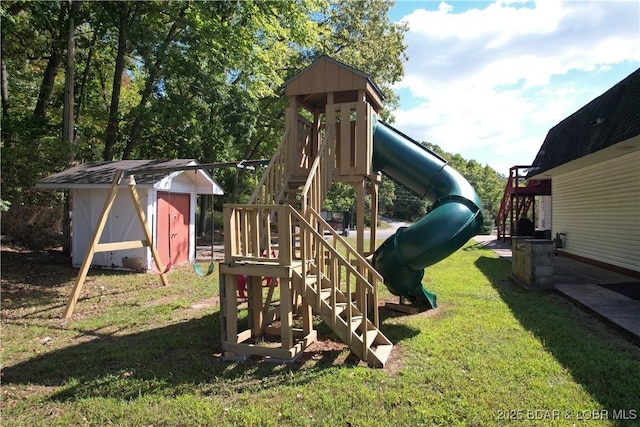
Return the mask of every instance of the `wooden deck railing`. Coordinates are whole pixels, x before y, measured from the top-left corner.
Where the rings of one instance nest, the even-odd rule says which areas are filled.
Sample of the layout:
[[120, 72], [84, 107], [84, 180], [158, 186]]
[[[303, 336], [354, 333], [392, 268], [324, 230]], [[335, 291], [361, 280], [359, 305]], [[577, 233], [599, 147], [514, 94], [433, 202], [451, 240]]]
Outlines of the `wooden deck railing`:
[[[314, 218], [316, 225], [312, 224], [290, 205], [224, 205], [224, 221], [228, 231], [225, 235], [225, 259], [229, 262], [264, 264], [269, 263], [280, 266], [301, 266], [301, 277], [315, 276], [319, 282], [317, 290], [321, 287], [320, 281], [326, 279], [332, 290], [340, 290], [361, 313], [373, 312], [373, 318], [369, 320], [377, 329], [379, 325], [378, 310], [368, 306], [376, 301], [378, 284], [383, 280], [379, 273], [340, 236], [315, 211], [310, 211], [310, 216]], [[276, 231], [269, 220], [273, 215], [277, 218]], [[309, 303], [319, 310], [320, 299]], [[325, 238], [326, 234], [331, 234], [331, 239]], [[332, 301], [335, 309], [335, 295]]]
[[279, 204], [286, 188], [286, 183], [288, 178], [286, 175], [286, 153], [287, 139], [289, 130], [287, 129], [284, 134], [281, 141], [268, 166], [251, 196], [248, 202], [250, 204]]
[[291, 225], [291, 217], [287, 211], [287, 205], [272, 205], [268, 204], [258, 205], [224, 205], [224, 211], [225, 233], [224, 237], [225, 249], [225, 261], [232, 262], [265, 263], [265, 258], [270, 258], [269, 261], [281, 266], [288, 266], [292, 264], [293, 258], [290, 235]]
[[[360, 254], [327, 222], [313, 209], [309, 209], [306, 215], [314, 220], [308, 221], [309, 225], [323, 237], [322, 241], [323, 245], [329, 245], [339, 253], [346, 263], [356, 268], [359, 273], [367, 279], [370, 290], [372, 301], [377, 301], [378, 297], [378, 287], [384, 280], [380, 273], [374, 269], [370, 262]], [[377, 328], [379, 321], [378, 316], [378, 310], [373, 310], [374, 319], [371, 319]], [[332, 237], [329, 239], [323, 238], [328, 235]]]
[[321, 211], [324, 200], [332, 183], [333, 173], [335, 165], [335, 159], [332, 152], [335, 147], [335, 133], [332, 125], [328, 125], [325, 130], [323, 141], [311, 167], [306, 181], [301, 194], [301, 212], [304, 214], [309, 207], [317, 212]]

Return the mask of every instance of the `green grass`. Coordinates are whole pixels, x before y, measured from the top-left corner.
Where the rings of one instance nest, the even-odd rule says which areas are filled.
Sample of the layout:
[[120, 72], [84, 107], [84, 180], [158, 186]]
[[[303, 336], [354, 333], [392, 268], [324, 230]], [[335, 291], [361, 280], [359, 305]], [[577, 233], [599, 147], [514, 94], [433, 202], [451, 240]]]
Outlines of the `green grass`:
[[[383, 331], [396, 345], [386, 370], [368, 369], [341, 349], [320, 351], [289, 366], [255, 361], [233, 363], [220, 360], [218, 285], [217, 273], [202, 279], [185, 267], [171, 270], [169, 287], [163, 287], [155, 275], [91, 271], [72, 320], [59, 319], [77, 271], [63, 266], [61, 258], [38, 264], [38, 271], [18, 271], [17, 263], [7, 262], [3, 252], [2, 277], [2, 425], [21, 426], [91, 425], [96, 426], [185, 426], [208, 425], [346, 426], [489, 425], [640, 425], [640, 349], [554, 293], [527, 291], [506, 281], [511, 265], [488, 250], [472, 243], [425, 272], [424, 287], [438, 294], [439, 310], [408, 316], [381, 310]], [[324, 325], [319, 328], [322, 341], [334, 337]], [[381, 292], [381, 298], [390, 298], [388, 292]], [[597, 416], [608, 420], [585, 420]]]

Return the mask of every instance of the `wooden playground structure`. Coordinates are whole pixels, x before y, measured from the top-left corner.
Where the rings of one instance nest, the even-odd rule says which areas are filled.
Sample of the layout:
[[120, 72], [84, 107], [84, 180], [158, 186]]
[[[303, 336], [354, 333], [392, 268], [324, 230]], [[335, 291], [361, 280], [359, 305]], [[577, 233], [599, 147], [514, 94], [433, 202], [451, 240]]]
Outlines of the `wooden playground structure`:
[[[220, 265], [221, 341], [225, 359], [235, 360], [258, 356], [285, 362], [294, 360], [318, 337], [313, 322], [315, 315], [320, 317], [357, 356], [371, 366], [384, 367], [393, 345], [379, 330], [378, 286], [384, 280], [366, 258], [375, 251], [376, 231], [380, 174], [373, 170], [373, 123], [382, 105], [383, 95], [367, 74], [327, 57], [322, 57], [287, 82], [285, 92], [289, 100], [285, 121], [285, 133], [247, 205], [224, 205], [224, 235], [225, 259]], [[154, 244], [138, 195], [133, 171], [118, 169], [113, 177], [108, 194], [63, 317], [70, 318], [96, 252], [149, 247], [163, 284], [168, 284], [166, 273]], [[356, 248], [352, 247], [320, 214], [325, 197], [334, 182], [349, 183], [356, 192]], [[100, 239], [120, 186], [125, 180], [144, 239], [100, 244]], [[188, 170], [236, 166], [224, 163], [173, 167], [169, 170]], [[369, 246], [365, 247], [364, 231], [366, 206], [370, 212], [371, 220]], [[165, 169], [150, 168], [134, 173], [154, 173]], [[239, 295], [247, 303], [243, 305], [238, 304]]]
[[[286, 111], [284, 136], [248, 203], [244, 205], [225, 205], [224, 210], [225, 260], [220, 264], [221, 340], [225, 359], [243, 359], [249, 356], [260, 356], [279, 361], [292, 361], [318, 337], [313, 325], [313, 315], [319, 316], [358, 357], [372, 366], [383, 367], [392, 349], [392, 343], [380, 332], [377, 299], [378, 286], [383, 280], [366, 259], [375, 249], [375, 244], [380, 176], [373, 171], [373, 121], [382, 107], [383, 95], [369, 76], [328, 57], [322, 57], [286, 83], [285, 93], [289, 101]], [[357, 198], [356, 215], [356, 248], [351, 247], [320, 215], [324, 200], [333, 182], [347, 183], [354, 187]], [[370, 196], [371, 225], [369, 245], [365, 248], [364, 232], [366, 195]], [[239, 306], [237, 298], [237, 277], [246, 277], [247, 305]], [[280, 283], [277, 289], [272, 286], [263, 287], [263, 278], [275, 278]], [[277, 291], [280, 303], [274, 303]]]

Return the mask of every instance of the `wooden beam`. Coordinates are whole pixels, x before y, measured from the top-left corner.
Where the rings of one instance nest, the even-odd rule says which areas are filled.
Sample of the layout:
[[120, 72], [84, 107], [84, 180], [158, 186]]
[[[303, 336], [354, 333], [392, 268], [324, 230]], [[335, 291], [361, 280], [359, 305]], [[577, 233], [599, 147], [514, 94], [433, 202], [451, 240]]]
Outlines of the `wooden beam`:
[[149, 246], [158, 271], [165, 272], [160, 274], [161, 280], [164, 286], [168, 286], [168, 280], [166, 276], [165, 268], [162, 264], [160, 257], [153, 243], [153, 237], [147, 225], [145, 215], [142, 209], [139, 197], [135, 185], [135, 181], [132, 176], [128, 185], [131, 198], [133, 202], [134, 209], [136, 213], [146, 239], [149, 243]]
[[[125, 172], [121, 169], [116, 171], [108, 194], [97, 224], [95, 228], [88, 248], [74, 287], [70, 296], [63, 314], [63, 318], [67, 319], [72, 316], [74, 308], [87, 276], [90, 266], [95, 254], [101, 252], [149, 247], [160, 272], [164, 270], [158, 254], [153, 244], [152, 235], [147, 226], [146, 221], [135, 186], [135, 181], [131, 175], [128, 185], [134, 208], [146, 239], [133, 241], [117, 242], [99, 243], [101, 237], [118, 192], [121, 179]], [[168, 285], [166, 274], [160, 274], [163, 285]]]
[[365, 195], [364, 180], [360, 180], [359, 182], [353, 184], [357, 196], [356, 205], [356, 216], [357, 238], [357, 243], [356, 248], [358, 253], [362, 255], [364, 254], [364, 221], [365, 199]]
[[291, 280], [288, 278], [282, 278], [280, 281], [280, 320], [282, 329], [281, 344], [282, 349], [290, 349], [293, 345], [294, 341], [292, 327], [293, 320], [292, 309], [292, 295]]
[[117, 195], [119, 185], [123, 172], [122, 170], [117, 170], [114, 176], [111, 187], [104, 204], [102, 211], [88, 247], [73, 289], [66, 306], [63, 316], [64, 319], [68, 319], [73, 313], [76, 303], [86, 279], [89, 268], [93, 259], [96, 247], [105, 228], [108, 216]]
[[151, 166], [147, 167], [139, 167], [123, 171], [123, 177], [128, 177], [132, 175], [148, 175], [157, 174], [161, 172], [186, 171], [191, 170], [211, 170], [236, 167], [237, 168], [254, 168], [257, 166], [266, 166], [270, 163], [268, 159], [253, 159], [251, 160], [243, 159], [238, 161], [205, 163], [200, 163], [196, 165], [188, 165], [168, 167], [155, 167]]
[[221, 315], [223, 315], [225, 319], [224, 325], [226, 329], [224, 333], [228, 341], [231, 338], [237, 339], [238, 331], [237, 294], [237, 289], [235, 277], [233, 275], [225, 274], [224, 281], [224, 297], [221, 298]]
[[145, 247], [150, 246], [150, 242], [147, 240], [138, 240], [134, 241], [117, 242], [103, 243], [98, 243], [93, 251], [97, 253], [120, 250], [141, 248]]
[[[263, 325], [262, 286], [261, 277], [247, 276], [247, 284], [249, 315], [249, 324], [251, 328], [251, 336], [258, 336], [262, 333]], [[240, 343], [242, 340], [238, 340]]]
[[370, 193], [371, 195], [371, 205], [370, 214], [371, 218], [369, 250], [370, 253], [374, 253], [376, 249], [377, 228], [378, 216], [378, 181], [371, 181]]

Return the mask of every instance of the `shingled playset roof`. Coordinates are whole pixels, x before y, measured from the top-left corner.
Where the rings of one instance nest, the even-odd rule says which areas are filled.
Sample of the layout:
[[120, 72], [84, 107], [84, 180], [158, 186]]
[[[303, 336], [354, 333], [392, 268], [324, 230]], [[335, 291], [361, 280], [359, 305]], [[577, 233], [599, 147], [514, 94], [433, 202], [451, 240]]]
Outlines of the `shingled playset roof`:
[[532, 165], [531, 174], [538, 174], [621, 142], [640, 134], [640, 69], [638, 69], [604, 93], [550, 129]]

